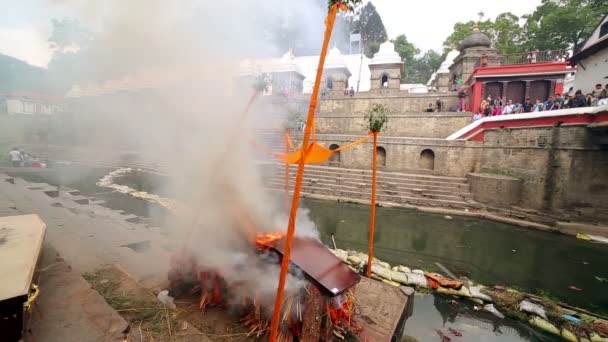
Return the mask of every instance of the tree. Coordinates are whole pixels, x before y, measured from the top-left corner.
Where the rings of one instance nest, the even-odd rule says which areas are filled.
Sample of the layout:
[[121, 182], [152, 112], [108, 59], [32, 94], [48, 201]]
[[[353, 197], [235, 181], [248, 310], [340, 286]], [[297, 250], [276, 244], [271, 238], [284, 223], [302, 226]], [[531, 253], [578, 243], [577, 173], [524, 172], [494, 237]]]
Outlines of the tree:
[[524, 29], [520, 26], [519, 22], [520, 18], [510, 12], [506, 12], [497, 16], [489, 33], [495, 47], [499, 50], [501, 54], [509, 54], [521, 52], [525, 41]]
[[371, 57], [378, 49], [379, 45], [387, 40], [387, 33], [381, 18], [372, 2], [368, 2], [361, 10], [358, 20], [354, 23], [354, 27], [359, 29], [361, 33], [364, 47], [364, 52], [366, 56]]
[[444, 47], [446, 51], [459, 48], [460, 42], [473, 33], [473, 29], [476, 25], [479, 26], [480, 31], [487, 35], [501, 54], [508, 54], [521, 51], [521, 47], [524, 42], [524, 30], [519, 24], [519, 17], [509, 12], [498, 14], [494, 21], [487, 20], [477, 23], [470, 21], [466, 23], [459, 22], [454, 25], [454, 32], [448, 37], [444, 43]]
[[89, 75], [86, 73], [92, 69], [87, 62], [86, 53], [93, 44], [94, 40], [94, 34], [82, 26], [78, 20], [66, 18], [62, 20], [52, 19], [53, 30], [48, 40], [50, 47], [54, 50], [54, 54], [48, 66], [49, 74], [49, 79], [53, 87], [54, 92], [63, 93], [73, 84], [78, 83]]
[[554, 0], [552, 1], [544, 0], [532, 14], [526, 17], [525, 29], [527, 38], [526, 47], [530, 49], [548, 50], [549, 49], [571, 49], [575, 50], [579, 49], [581, 45], [590, 35], [602, 18], [608, 14], [608, 3], [604, 1], [590, 0]]
[[[577, 50], [590, 35], [602, 18], [608, 14], [608, 3], [604, 0], [542, 0], [541, 4], [531, 14], [520, 17], [508, 12], [500, 14], [493, 20], [486, 20], [479, 23], [480, 30], [487, 35], [502, 55], [528, 51], [535, 49], [542, 50], [565, 49]], [[454, 31], [443, 43], [446, 50], [458, 48], [460, 42], [472, 32], [475, 22], [470, 21], [466, 23], [459, 22], [454, 25]], [[520, 18], [525, 20], [524, 26], [520, 25]]]
[[53, 29], [52, 33], [48, 41], [52, 49], [59, 52], [64, 52], [67, 50], [77, 50], [85, 48], [89, 46], [93, 39], [93, 33], [83, 27], [77, 19], [64, 18], [63, 20], [51, 19]]
[[406, 61], [413, 60], [415, 55], [421, 52], [414, 44], [408, 41], [406, 35], [402, 34], [395, 38], [392, 42], [394, 44], [396, 52], [400, 55], [400, 57]]
[[426, 83], [434, 72], [438, 69], [444, 59], [446, 54], [441, 54], [433, 50], [428, 50], [419, 58], [415, 58], [412, 63], [408, 63], [405, 67], [409, 69], [407, 73], [408, 75], [406, 81], [408, 83]]
[[402, 34], [393, 39], [392, 41], [395, 47], [395, 49], [404, 61], [404, 66], [405, 70], [402, 72], [401, 77], [402, 81], [408, 80], [408, 74], [410, 69], [415, 62], [415, 57], [420, 51], [413, 43], [408, 42], [406, 35]]
[[473, 29], [477, 24], [479, 27], [481, 32], [487, 33], [493, 29], [493, 23], [489, 20], [478, 23], [471, 21], [465, 23], [459, 22], [454, 25], [454, 29], [453, 33], [449, 35], [446, 39], [443, 44], [445, 52], [454, 49], [459, 49], [460, 43], [463, 40], [468, 36], [473, 33]]

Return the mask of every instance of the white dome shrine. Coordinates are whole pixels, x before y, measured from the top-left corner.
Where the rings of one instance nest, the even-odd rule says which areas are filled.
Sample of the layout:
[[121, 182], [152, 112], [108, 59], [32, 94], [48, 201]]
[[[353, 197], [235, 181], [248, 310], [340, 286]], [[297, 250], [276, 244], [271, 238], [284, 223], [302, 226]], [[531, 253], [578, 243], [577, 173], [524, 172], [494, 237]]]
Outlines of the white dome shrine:
[[292, 49], [289, 49], [280, 59], [278, 64], [274, 66], [272, 72], [295, 72], [301, 75], [305, 75], [300, 67], [296, 62], [296, 59]]
[[334, 46], [329, 52], [326, 58], [324, 66], [324, 69], [336, 69], [343, 68], [348, 69], [348, 67], [345, 59], [338, 48]]
[[395, 50], [394, 45], [391, 41], [386, 41], [380, 45], [379, 50], [374, 56], [371, 61], [370, 65], [381, 64], [387, 64], [402, 63], [402, 60], [398, 53]]

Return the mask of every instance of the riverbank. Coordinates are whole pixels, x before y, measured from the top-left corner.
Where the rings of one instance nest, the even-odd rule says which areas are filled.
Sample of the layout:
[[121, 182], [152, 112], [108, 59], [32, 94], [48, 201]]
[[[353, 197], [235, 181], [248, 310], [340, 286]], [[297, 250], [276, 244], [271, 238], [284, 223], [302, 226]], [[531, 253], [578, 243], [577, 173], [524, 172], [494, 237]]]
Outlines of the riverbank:
[[[142, 276], [142, 269], [135, 267], [133, 258], [139, 259], [149, 257], [155, 261], [157, 252], [165, 250], [170, 241], [164, 236], [162, 228], [147, 227], [133, 220], [133, 216], [106, 209], [98, 204], [79, 204], [72, 201], [80, 198], [72, 196], [65, 187], [55, 199], [44, 193], [52, 188], [40, 183], [29, 183], [15, 178], [13, 184], [2, 181], [0, 186], [20, 208], [27, 206], [40, 211], [45, 215], [44, 219], [54, 223], [55, 230], [49, 230], [49, 238], [61, 244], [68, 254], [75, 258], [75, 265], [81, 265], [86, 262], [88, 271], [94, 270], [106, 263], [90, 262], [99, 258], [111, 263], [126, 264], [131, 266], [120, 266], [129, 270], [129, 274], [135, 274], [134, 279], [150, 284], [152, 279], [158, 278], [149, 273]], [[433, 240], [432, 236], [421, 240], [419, 234], [409, 222], [394, 216], [398, 213], [417, 212], [390, 208], [380, 208], [378, 213], [379, 227], [384, 227], [376, 231], [382, 235], [377, 238], [379, 253], [394, 253], [395, 248], [403, 247], [395, 237], [406, 235], [404, 241], [409, 241], [420, 254], [405, 257], [399, 256], [399, 260], [409, 260], [406, 264], [413, 265], [428, 252], [423, 248], [429, 248], [433, 250], [472, 251], [469, 247], [463, 245], [475, 246], [496, 269], [503, 269], [515, 277], [512, 266], [499, 264], [495, 264], [484, 249], [497, 250], [496, 245], [491, 239], [495, 235], [505, 249], [505, 254], [499, 257], [504, 260], [526, 258], [536, 251], [550, 251], [539, 245], [534, 239], [524, 236], [524, 240], [530, 240], [530, 246], [519, 245], [516, 252], [511, 251], [511, 246], [494, 227], [484, 229], [492, 235], [483, 236], [479, 241], [470, 239], [470, 230], [462, 225], [460, 217], [448, 218], [444, 215], [435, 215], [419, 212], [421, 221], [429, 217], [452, 230], [463, 231], [463, 236], [469, 236], [466, 241], [461, 238], [447, 236], [444, 230], [438, 233], [446, 236], [452, 245], [442, 245], [430, 244]], [[317, 205], [330, 210], [325, 217], [331, 217], [330, 221], [323, 222], [323, 216], [317, 219], [318, 209], [308, 203], [316, 223], [322, 230], [322, 238], [328, 244], [324, 236], [331, 227], [338, 229], [337, 240], [339, 246], [345, 246], [347, 235], [350, 239], [361, 231], [361, 239], [365, 239], [365, 223], [361, 215], [366, 215], [366, 206], [357, 206], [358, 215], [344, 208], [337, 209], [340, 215], [336, 215], [335, 209], [331, 209], [330, 202], [324, 202]], [[592, 278], [595, 272], [586, 268], [601, 266], [601, 254], [592, 250], [586, 255], [576, 253], [586, 264], [558, 265], [563, 278], [568, 278], [584, 289], [581, 293], [571, 293], [575, 296], [584, 295], [591, 296], [601, 290], [601, 283], [597, 289], [576, 282], [586, 273]], [[571, 249], [583, 251], [584, 246], [592, 247], [597, 245], [570, 238], [561, 243], [554, 242], [555, 235], [537, 232], [531, 235], [542, 235], [552, 239], [546, 242], [548, 246], [555, 246], [556, 255], [567, 255], [571, 252], [557, 248], [571, 241], [576, 242], [576, 247]], [[545, 270], [549, 275], [554, 273], [546, 264], [547, 260], [556, 259], [552, 253], [534, 264], [531, 269], [521, 269], [530, 276], [537, 270]], [[144, 251], [137, 251], [127, 246], [143, 241], [150, 241], [150, 247]], [[392, 217], [403, 227], [394, 231], [384, 220]], [[83, 179], [82, 184], [93, 184], [107, 173], [92, 173], [96, 175], [92, 180]], [[486, 275], [503, 283], [511, 283], [508, 279], [491, 272]], [[142, 199], [133, 197], [130, 201], [121, 200], [124, 206], [130, 203], [145, 203]], [[75, 226], [67, 216], [79, 216], [80, 226]], [[522, 232], [510, 230], [506, 227], [500, 230], [506, 234], [510, 232], [516, 236]], [[460, 274], [463, 269], [443, 262], [451, 269]], [[454, 261], [462, 260], [462, 255], [452, 254]], [[360, 230], [352, 225], [357, 222], [363, 222]], [[559, 289], [564, 286], [547, 278], [547, 282], [557, 284]], [[470, 279], [482, 279], [476, 274], [472, 274]], [[434, 226], [428, 226], [426, 232], [435, 230]], [[97, 236], [101, 237], [98, 244], [93, 245]], [[132, 229], [138, 233], [124, 235]], [[398, 243], [386, 245], [387, 241]], [[580, 274], [572, 272], [582, 269]], [[129, 198], [127, 194], [117, 194]], [[156, 267], [164, 264], [157, 262]], [[548, 293], [553, 293], [555, 286]], [[54, 203], [62, 203], [56, 207]], [[97, 191], [104, 191], [101, 187]], [[159, 274], [162, 279], [165, 275]], [[145, 264], [150, 263], [139, 260]]]
[[[392, 265], [374, 257], [371, 268], [372, 278], [397, 287], [403, 285], [416, 287], [418, 291], [429, 292], [469, 301], [477, 305], [472, 307], [477, 311], [485, 311], [502, 320], [506, 317], [525, 322], [546, 333], [561, 337], [564, 341], [608, 341], [608, 318], [543, 297], [527, 293], [503, 286], [486, 287], [467, 278], [457, 279], [447, 268], [441, 267], [447, 275], [415, 269], [402, 265]], [[363, 275], [366, 271], [368, 255], [364, 253], [352, 250], [332, 249], [332, 253], [355, 271]]]
[[[395, 208], [412, 209], [420, 212], [467, 217], [472, 217], [481, 218], [503, 223], [515, 225], [522, 227], [551, 232], [561, 233], [566, 235], [575, 236], [579, 233], [596, 235], [606, 237], [608, 237], [608, 226], [600, 225], [593, 225], [588, 223], [566, 222], [557, 222], [555, 226], [552, 226], [527, 220], [514, 218], [502, 215], [498, 212], [494, 211], [489, 211], [482, 209], [466, 210], [438, 207], [430, 207], [411, 205], [389, 202], [377, 201], [377, 206], [391, 208]], [[316, 194], [303, 193], [302, 197], [306, 198], [346, 203], [360, 204], [369, 206], [369, 201], [358, 199]]]

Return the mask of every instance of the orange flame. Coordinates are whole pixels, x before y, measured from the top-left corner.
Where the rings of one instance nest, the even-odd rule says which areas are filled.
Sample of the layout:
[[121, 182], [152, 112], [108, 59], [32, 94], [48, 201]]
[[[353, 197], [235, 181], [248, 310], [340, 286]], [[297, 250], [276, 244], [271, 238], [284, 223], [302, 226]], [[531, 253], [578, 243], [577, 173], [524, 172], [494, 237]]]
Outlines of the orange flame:
[[262, 248], [264, 249], [273, 246], [275, 241], [282, 239], [285, 235], [284, 233], [280, 233], [277, 232], [273, 233], [261, 233], [256, 235], [256, 237], [255, 241], [258, 248]]

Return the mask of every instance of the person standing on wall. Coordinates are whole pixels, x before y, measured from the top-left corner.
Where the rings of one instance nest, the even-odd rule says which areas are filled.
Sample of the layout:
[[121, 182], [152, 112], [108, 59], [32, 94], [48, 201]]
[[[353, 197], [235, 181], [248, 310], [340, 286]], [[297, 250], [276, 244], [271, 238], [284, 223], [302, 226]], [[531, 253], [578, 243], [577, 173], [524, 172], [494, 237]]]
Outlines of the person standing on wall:
[[580, 89], [576, 91], [574, 98], [571, 99], [570, 104], [570, 108], [574, 108], [585, 107], [587, 106], [587, 100], [585, 96]]
[[550, 97], [543, 103], [543, 111], [549, 111], [554, 109], [555, 104], [552, 96], [548, 96]]
[[606, 89], [602, 89], [602, 85], [601, 84], [597, 84], [596, 83], [595, 88], [592, 93], [593, 98], [592, 101], [591, 105], [593, 106], [597, 105], [597, 104], [601, 98], [602, 94], [605, 90]]
[[464, 112], [465, 110], [466, 96], [466, 91], [464, 87], [460, 87], [458, 93], [459, 101], [458, 112]]
[[22, 159], [21, 156], [21, 152], [16, 148], [12, 148], [10, 152], [9, 153], [9, 158], [13, 167], [17, 167], [21, 166]]
[[539, 100], [541, 99], [537, 99], [532, 111], [535, 112], [539, 112], [543, 110], [543, 103]]
[[530, 97], [526, 97], [524, 104], [522, 105], [523, 111], [523, 113], [528, 113], [533, 111], [534, 106], [535, 105], [531, 103], [531, 101]]
[[512, 102], [512, 100], [508, 100], [506, 105], [504, 107], [502, 113], [506, 115], [509, 114], [513, 114], [514, 112], [514, 106]]
[[555, 96], [554, 101], [554, 105], [553, 109], [555, 110], [562, 109], [565, 99], [558, 93], [556, 93]]
[[607, 105], [608, 105], [608, 84], [606, 84], [605, 87], [600, 94], [600, 98], [598, 102], [598, 106]]
[[480, 106], [480, 110], [483, 115], [486, 116], [490, 116], [491, 112], [491, 105], [492, 101], [491, 96], [488, 96], [486, 100], [485, 98], [481, 103]]
[[437, 98], [436, 101], [436, 111], [438, 112], [442, 112], [443, 106], [442, 102], [440, 98]]

